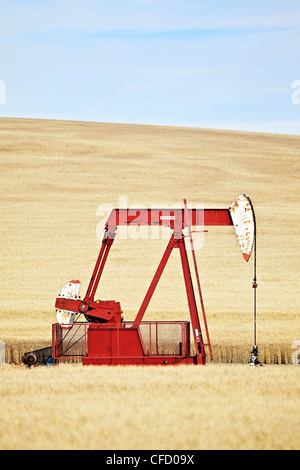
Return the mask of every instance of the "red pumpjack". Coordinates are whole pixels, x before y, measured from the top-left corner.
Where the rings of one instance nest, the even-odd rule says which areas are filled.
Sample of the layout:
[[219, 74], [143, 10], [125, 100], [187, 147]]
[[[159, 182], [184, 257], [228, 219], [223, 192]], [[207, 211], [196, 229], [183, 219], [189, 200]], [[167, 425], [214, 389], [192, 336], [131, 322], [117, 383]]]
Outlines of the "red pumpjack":
[[[229, 209], [189, 209], [184, 199], [184, 209], [113, 209], [107, 221], [99, 255], [85, 296], [83, 300], [58, 297], [55, 304], [55, 308], [84, 315], [87, 323], [75, 323], [69, 326], [53, 324], [52, 358], [55, 364], [65, 357], [71, 358], [63, 350], [66, 333], [77, 326], [84, 326], [84, 349], [81, 354], [83, 365], [111, 365], [140, 364], [144, 365], [169, 364], [206, 364], [205, 347], [209, 347], [210, 360], [214, 360], [209, 336], [196, 259], [191, 226], [229, 226], [233, 224]], [[123, 321], [121, 303], [114, 301], [95, 300], [95, 294], [111, 248], [115, 240], [117, 227], [130, 225], [143, 226], [168, 226], [172, 231], [170, 239], [140, 308], [133, 322]], [[173, 249], [179, 250], [188, 304], [195, 349], [191, 356], [190, 333], [190, 321], [164, 321], [142, 321], [147, 308]], [[189, 236], [206, 336], [206, 341], [204, 341], [199, 317], [186, 246], [185, 238]], [[173, 338], [174, 342], [169, 352], [163, 343]], [[188, 228], [188, 235], [183, 234], [184, 228]]]

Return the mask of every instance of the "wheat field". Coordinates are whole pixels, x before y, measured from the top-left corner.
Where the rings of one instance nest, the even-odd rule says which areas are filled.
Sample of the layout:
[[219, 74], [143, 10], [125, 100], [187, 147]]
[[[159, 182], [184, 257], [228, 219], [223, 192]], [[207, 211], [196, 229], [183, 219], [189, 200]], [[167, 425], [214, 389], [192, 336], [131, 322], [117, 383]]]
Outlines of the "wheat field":
[[[7, 344], [7, 359], [18, 362], [24, 351], [51, 345], [51, 324], [56, 321], [54, 303], [63, 285], [71, 279], [80, 279], [84, 296], [99, 250], [103, 221], [108, 214], [103, 204], [119, 207], [120, 202], [131, 207], [183, 206], [183, 197], [192, 205], [203, 204], [205, 208], [227, 208], [241, 192], [248, 194], [253, 202], [257, 221], [257, 342], [264, 367], [249, 370], [247, 363], [253, 341], [253, 259], [246, 264], [242, 258], [233, 227], [210, 227], [204, 235], [203, 246], [196, 254], [215, 362], [204, 367], [157, 368], [84, 368], [76, 364], [31, 370], [7, 365], [1, 365], [1, 425], [0, 448], [235, 448], [299, 448], [299, 367], [292, 364], [293, 344], [300, 340], [299, 315], [299, 175], [300, 136], [171, 127], [1, 118], [0, 123], [1, 203], [1, 288], [0, 339]], [[142, 232], [134, 239], [117, 236], [98, 290], [98, 298], [120, 300], [126, 321], [134, 319], [167, 243], [162, 232], [159, 239], [150, 239], [150, 233]], [[173, 253], [145, 316], [145, 320], [188, 320], [188, 310], [178, 253]], [[133, 422], [130, 413], [137, 400], [141, 415]], [[160, 405], [170, 401], [170, 418]], [[85, 428], [87, 438], [75, 430], [81, 426]], [[78, 417], [73, 402], [82, 403]], [[278, 424], [283, 420], [285, 425], [278, 434]], [[194, 422], [193, 408], [201, 419]], [[120, 419], [123, 424], [120, 434], [117, 429]], [[256, 402], [255, 387], [260, 391]], [[66, 428], [72, 437], [66, 437]]]
[[218, 364], [197, 367], [191, 366], [169, 367], [86, 367], [65, 364], [55, 368], [16, 369], [7, 365], [1, 372], [3, 379], [0, 384], [1, 408], [0, 449], [30, 449], [145, 450], [208, 450], [220, 449], [252, 450], [285, 449], [296, 450], [299, 446], [299, 370], [296, 366], [268, 366], [253, 368], [249, 366]]

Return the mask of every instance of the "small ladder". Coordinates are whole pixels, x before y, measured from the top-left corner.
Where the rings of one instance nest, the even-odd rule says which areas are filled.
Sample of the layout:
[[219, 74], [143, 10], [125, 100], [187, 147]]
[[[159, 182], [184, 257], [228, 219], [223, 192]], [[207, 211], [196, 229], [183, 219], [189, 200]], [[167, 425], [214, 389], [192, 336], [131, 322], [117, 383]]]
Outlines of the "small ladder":
[[200, 283], [199, 275], [197, 265], [193, 240], [191, 224], [188, 215], [187, 201], [184, 198], [185, 219], [187, 224], [190, 242], [193, 259], [194, 266], [197, 283], [198, 290], [199, 294], [201, 307], [202, 311], [203, 319], [205, 327], [207, 342], [206, 344], [203, 344], [203, 346], [208, 346], [210, 355], [211, 361], [213, 361], [213, 356], [211, 344], [209, 334], [206, 317], [203, 299]]

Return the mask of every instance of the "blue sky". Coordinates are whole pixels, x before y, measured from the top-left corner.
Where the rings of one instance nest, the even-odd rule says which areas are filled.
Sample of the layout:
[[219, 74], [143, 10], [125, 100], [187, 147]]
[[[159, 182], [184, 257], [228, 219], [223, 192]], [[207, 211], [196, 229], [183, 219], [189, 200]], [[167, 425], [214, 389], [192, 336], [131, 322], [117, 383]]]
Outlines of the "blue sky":
[[186, 126], [300, 134], [300, 92], [291, 86], [300, 78], [300, 0], [48, 0], [0, 0], [0, 83], [5, 84], [5, 103], [0, 98], [0, 117], [20, 117]]

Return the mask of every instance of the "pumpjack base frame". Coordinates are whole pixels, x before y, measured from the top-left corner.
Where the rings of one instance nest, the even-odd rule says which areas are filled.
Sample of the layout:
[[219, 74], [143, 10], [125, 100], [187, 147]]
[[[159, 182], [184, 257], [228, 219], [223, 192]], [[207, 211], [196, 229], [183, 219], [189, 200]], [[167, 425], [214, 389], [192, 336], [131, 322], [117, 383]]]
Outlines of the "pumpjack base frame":
[[62, 326], [58, 324], [53, 324], [53, 342], [52, 355], [54, 363], [58, 363], [63, 359], [68, 359], [81, 356], [83, 365], [166, 365], [189, 364], [205, 364], [206, 360], [205, 355], [190, 355], [190, 322], [184, 321], [145, 321], [136, 328], [132, 322], [125, 322], [120, 325], [116, 324], [82, 323]]

